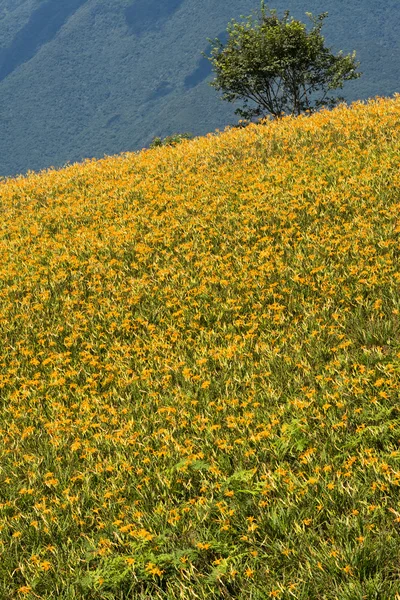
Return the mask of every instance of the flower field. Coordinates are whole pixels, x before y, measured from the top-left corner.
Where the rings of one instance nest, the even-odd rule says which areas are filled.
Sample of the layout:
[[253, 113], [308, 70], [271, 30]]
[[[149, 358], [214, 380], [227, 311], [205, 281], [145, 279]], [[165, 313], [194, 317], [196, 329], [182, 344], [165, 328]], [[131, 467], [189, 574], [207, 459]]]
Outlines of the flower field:
[[178, 144], [79, 164], [0, 182], [0, 599], [123, 600], [265, 600], [380, 600], [400, 598], [400, 94], [304, 116], [250, 125]]

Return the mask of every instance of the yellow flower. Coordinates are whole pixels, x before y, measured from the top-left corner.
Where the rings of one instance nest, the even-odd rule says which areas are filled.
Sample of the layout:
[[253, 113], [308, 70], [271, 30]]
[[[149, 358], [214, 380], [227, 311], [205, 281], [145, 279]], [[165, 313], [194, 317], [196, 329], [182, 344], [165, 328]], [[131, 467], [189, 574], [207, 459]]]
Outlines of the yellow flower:
[[197, 548], [206, 550], [210, 548], [210, 544], [208, 543], [204, 543], [198, 542], [196, 545]]
[[151, 562], [148, 562], [146, 566], [146, 571], [152, 575], [162, 576], [161, 575], [165, 572], [161, 570], [160, 570], [158, 566]]
[[347, 574], [352, 574], [353, 570], [351, 566], [350, 565], [346, 565], [343, 569], [343, 571]]

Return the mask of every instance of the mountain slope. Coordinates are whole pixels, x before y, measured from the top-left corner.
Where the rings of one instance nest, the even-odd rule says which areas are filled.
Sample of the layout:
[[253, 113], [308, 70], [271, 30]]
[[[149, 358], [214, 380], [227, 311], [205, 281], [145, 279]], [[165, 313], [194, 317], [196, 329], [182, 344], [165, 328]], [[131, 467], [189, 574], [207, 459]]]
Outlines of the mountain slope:
[[400, 478], [400, 97], [386, 99], [227, 131], [169, 147], [146, 150], [0, 182], [0, 549], [0, 597], [51, 600], [267, 600], [327, 600], [396, 599], [400, 594], [399, 496]]
[[[0, 176], [96, 156], [137, 149], [149, 143], [153, 137], [186, 131], [202, 134], [235, 121], [232, 107], [220, 101], [216, 92], [208, 86], [210, 67], [200, 53], [208, 48], [206, 38], [222, 34], [231, 18], [250, 13], [259, 4], [253, 0], [94, 0], [0, 0]], [[348, 84], [344, 92], [348, 100], [393, 94], [397, 90], [400, 77], [400, 44], [397, 34], [400, 6], [397, 0], [389, 0], [384, 4], [371, 0], [349, 3], [342, 0], [328, 0], [322, 8], [330, 13], [324, 29], [328, 45], [346, 52], [357, 50], [364, 74], [360, 80]], [[275, 4], [280, 12], [289, 7], [295, 17], [306, 20], [305, 11], [323, 12], [318, 0], [280, 1]]]

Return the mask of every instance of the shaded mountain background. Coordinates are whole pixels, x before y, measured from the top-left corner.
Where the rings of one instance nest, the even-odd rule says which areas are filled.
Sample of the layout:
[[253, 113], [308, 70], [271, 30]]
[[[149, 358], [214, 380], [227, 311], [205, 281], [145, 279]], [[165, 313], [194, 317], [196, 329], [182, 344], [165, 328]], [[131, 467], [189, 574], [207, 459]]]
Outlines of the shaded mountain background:
[[[220, 100], [217, 92], [208, 85], [212, 75], [209, 62], [200, 55], [208, 46], [207, 39], [222, 35], [229, 19], [247, 15], [259, 6], [258, 0], [0, 0], [0, 177], [77, 161], [87, 157], [96, 157], [139, 149], [149, 144], [155, 136], [165, 136], [177, 132], [189, 132], [197, 136], [238, 121], [232, 106]], [[389, 96], [399, 91], [400, 71], [400, 0], [352, 0], [277, 0], [268, 7], [278, 9], [280, 16], [286, 8], [297, 18], [308, 22], [305, 12], [330, 12], [323, 29], [327, 45], [335, 51], [342, 50], [346, 53], [356, 50], [363, 74], [359, 80], [347, 83], [342, 93], [348, 102], [377, 96]]]

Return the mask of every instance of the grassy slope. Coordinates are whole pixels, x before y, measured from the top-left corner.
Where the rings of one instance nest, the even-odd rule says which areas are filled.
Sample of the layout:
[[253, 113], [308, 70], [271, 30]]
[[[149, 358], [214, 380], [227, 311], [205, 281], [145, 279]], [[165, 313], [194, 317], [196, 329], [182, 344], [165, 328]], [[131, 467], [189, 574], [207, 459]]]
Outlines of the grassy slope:
[[[86, 0], [65, 0], [60, 4], [57, 0], [21, 1], [0, 0], [0, 79], [5, 65], [16, 67], [0, 84], [0, 176], [62, 164], [89, 156], [98, 156], [136, 149], [148, 144], [154, 136], [186, 131], [200, 135], [235, 121], [232, 108], [219, 100], [218, 95], [203, 78], [206, 73], [197, 71], [202, 52], [207, 46], [206, 38], [222, 33], [231, 18], [248, 13], [259, 4], [257, 0], [161, 0], [173, 7], [152, 24], [150, 17], [160, 0]], [[345, 52], [357, 50], [364, 74], [360, 80], [348, 84], [344, 91], [347, 101], [398, 92], [400, 48], [397, 27], [399, 16], [399, 0], [350, 2], [343, 0], [326, 0], [322, 8], [320, 0], [279, 0], [274, 5], [281, 13], [288, 7], [298, 19], [306, 20], [305, 11], [330, 11], [324, 29], [328, 45]], [[143, 28], [136, 31], [125, 19], [125, 7], [140, 6], [143, 13]], [[149, 4], [151, 9], [146, 17], [145, 7]]]
[[303, 117], [230, 131], [165, 148], [91, 162], [1, 183], [0, 266], [0, 349], [1, 423], [0, 526], [3, 548], [0, 570], [1, 598], [117, 599], [294, 598], [312, 600], [395, 598], [399, 594], [400, 450], [399, 393], [400, 357], [399, 237], [400, 233], [400, 96]]

